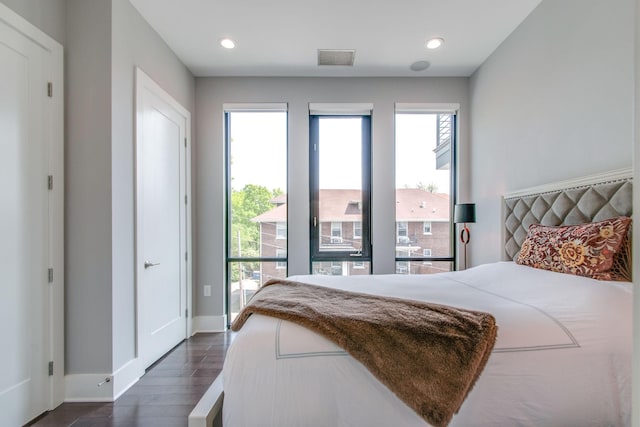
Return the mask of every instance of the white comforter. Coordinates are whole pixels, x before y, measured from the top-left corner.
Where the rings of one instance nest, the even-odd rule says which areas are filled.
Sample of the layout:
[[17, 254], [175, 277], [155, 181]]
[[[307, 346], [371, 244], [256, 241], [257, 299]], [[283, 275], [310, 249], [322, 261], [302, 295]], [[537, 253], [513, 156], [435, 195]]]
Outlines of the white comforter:
[[[499, 328], [495, 348], [479, 380], [450, 425], [457, 427], [542, 426], [583, 427], [630, 426], [632, 326], [632, 292], [630, 283], [607, 282], [535, 269], [506, 262], [478, 266], [465, 271], [426, 276], [382, 275], [347, 277], [323, 276], [293, 276], [292, 280], [360, 292], [414, 299], [485, 311], [494, 314]], [[348, 426], [423, 426], [428, 425], [356, 361], [323, 337], [286, 321], [253, 315], [237, 335], [228, 352], [224, 367], [224, 397], [223, 418], [225, 427]]]

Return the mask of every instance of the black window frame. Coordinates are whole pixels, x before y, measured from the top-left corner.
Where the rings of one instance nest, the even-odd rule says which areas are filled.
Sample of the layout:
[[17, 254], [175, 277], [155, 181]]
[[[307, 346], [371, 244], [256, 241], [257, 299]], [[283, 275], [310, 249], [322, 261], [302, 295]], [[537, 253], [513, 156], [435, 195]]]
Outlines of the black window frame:
[[[287, 234], [286, 251], [287, 255], [284, 257], [238, 257], [232, 255], [232, 225], [231, 221], [232, 215], [231, 150], [231, 113], [239, 111], [224, 111], [224, 133], [225, 155], [225, 192], [225, 215], [224, 219], [225, 223], [225, 264], [226, 272], [225, 295], [225, 313], [227, 317], [227, 327], [231, 326], [231, 303], [230, 288], [232, 277], [232, 272], [231, 265], [239, 263], [265, 262], [272, 263], [278, 268], [276, 264], [284, 262], [286, 265], [284, 276], [288, 276], [289, 264], [288, 256], [289, 252], [289, 237], [288, 224], [289, 218], [288, 187], [285, 192], [287, 195]], [[287, 131], [286, 135], [287, 177], [286, 181], [288, 184], [288, 160], [289, 140], [288, 129], [289, 115], [287, 109], [285, 124]]]
[[[450, 256], [424, 257], [395, 257], [396, 272], [398, 262], [412, 261], [421, 262], [447, 262], [451, 263], [451, 271], [455, 271], [457, 263], [456, 226], [453, 219], [454, 206], [457, 202], [457, 176], [458, 172], [457, 155], [457, 146], [458, 142], [457, 135], [457, 112], [449, 112], [433, 113], [434, 114], [446, 114], [451, 116], [450, 128], [450, 166], [451, 170], [450, 175], [450, 183], [451, 193], [449, 198], [450, 218], [449, 226], [450, 230]], [[396, 240], [397, 238], [397, 230], [396, 232]]]
[[[372, 150], [371, 129], [372, 121], [370, 115], [355, 114], [351, 115], [319, 115], [309, 114], [309, 172], [310, 216], [310, 271], [313, 271], [313, 262], [359, 261], [368, 262], [370, 274], [372, 270], [371, 219], [371, 183], [372, 179], [371, 168]], [[362, 186], [361, 250], [327, 251], [320, 251], [321, 238], [320, 233], [321, 228], [319, 210], [319, 132], [320, 120], [329, 118], [334, 119], [346, 119], [361, 118], [362, 149], [361, 153], [362, 169]]]

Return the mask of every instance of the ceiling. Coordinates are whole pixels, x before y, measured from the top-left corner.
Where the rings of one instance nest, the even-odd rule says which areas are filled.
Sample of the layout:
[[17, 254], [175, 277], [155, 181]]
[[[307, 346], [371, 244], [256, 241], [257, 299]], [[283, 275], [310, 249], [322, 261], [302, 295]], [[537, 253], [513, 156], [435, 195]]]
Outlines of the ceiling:
[[[325, 0], [312, 2], [303, 0], [161, 0], [130, 0], [133, 5], [166, 42], [195, 76], [470, 76], [542, 0], [386, 0]], [[317, 66], [317, 49], [356, 49], [354, 66]], [[442, 47], [433, 51], [425, 48], [426, 41], [433, 37], [442, 37], [445, 41]], [[233, 38], [238, 46], [231, 50], [220, 47], [219, 40], [225, 37]], [[409, 66], [416, 61], [427, 61], [431, 64], [425, 71], [412, 71]]]

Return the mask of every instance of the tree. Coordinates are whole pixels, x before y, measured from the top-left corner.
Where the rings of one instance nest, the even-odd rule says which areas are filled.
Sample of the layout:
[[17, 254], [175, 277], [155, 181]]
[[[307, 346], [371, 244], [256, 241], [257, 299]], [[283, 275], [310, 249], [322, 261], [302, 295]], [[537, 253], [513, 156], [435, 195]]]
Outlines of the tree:
[[438, 189], [437, 185], [433, 182], [429, 183], [428, 185], [423, 183], [421, 180], [417, 185], [417, 188], [431, 193], [436, 193]]
[[[234, 257], [259, 257], [260, 253], [260, 227], [258, 223], [252, 222], [252, 219], [273, 208], [272, 199], [284, 193], [279, 189], [270, 190], [263, 186], [252, 184], [247, 184], [241, 191], [232, 190], [231, 197], [231, 232], [229, 238], [231, 242], [231, 251], [230, 255]], [[237, 269], [232, 269], [232, 280], [236, 282], [239, 278], [239, 273]], [[243, 263], [249, 269], [253, 270], [257, 269], [257, 263]]]

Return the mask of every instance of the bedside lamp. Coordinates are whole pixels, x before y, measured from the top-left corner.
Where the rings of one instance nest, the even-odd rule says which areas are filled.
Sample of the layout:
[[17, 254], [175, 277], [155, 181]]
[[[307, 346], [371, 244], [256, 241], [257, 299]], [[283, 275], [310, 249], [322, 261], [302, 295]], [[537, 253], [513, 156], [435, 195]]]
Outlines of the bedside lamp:
[[475, 223], [476, 219], [475, 212], [475, 203], [465, 203], [463, 204], [456, 204], [454, 208], [454, 223], [462, 223], [463, 227], [460, 233], [460, 239], [464, 246], [464, 262], [465, 270], [467, 267], [467, 246], [470, 239], [470, 232], [467, 223]]

